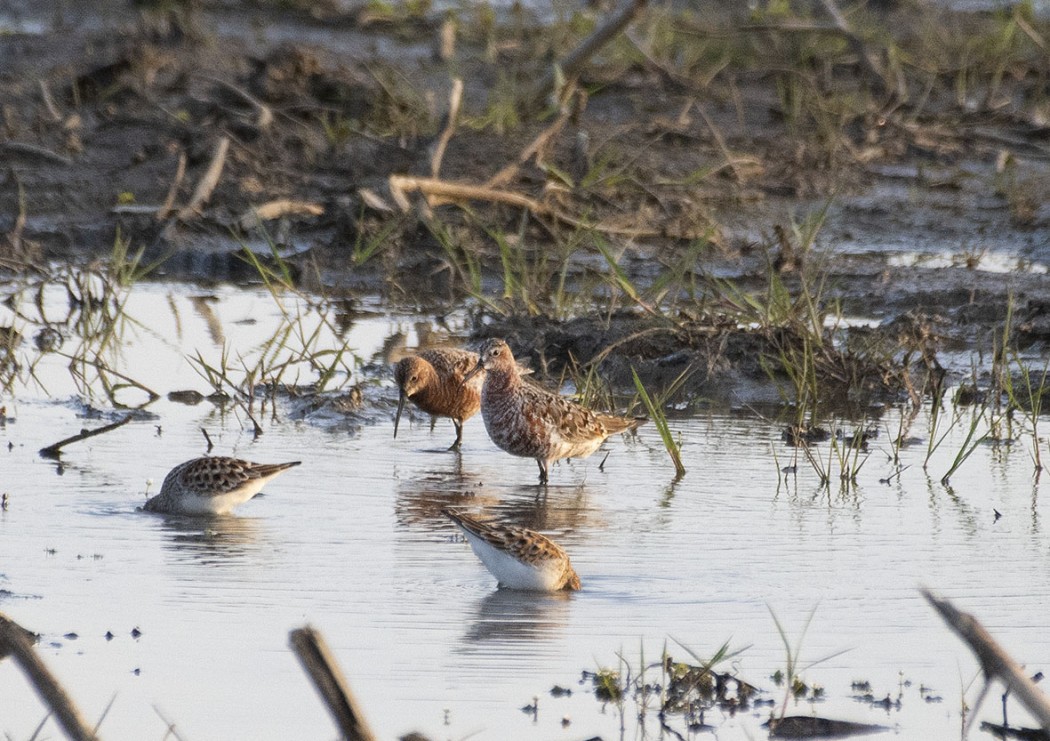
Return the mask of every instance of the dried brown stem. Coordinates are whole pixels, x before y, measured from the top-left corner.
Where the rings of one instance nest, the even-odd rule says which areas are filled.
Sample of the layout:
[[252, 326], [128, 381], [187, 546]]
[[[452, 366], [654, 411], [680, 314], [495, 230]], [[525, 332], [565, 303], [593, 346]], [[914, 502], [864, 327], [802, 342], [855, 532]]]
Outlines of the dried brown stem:
[[201, 206], [208, 200], [220, 181], [231, 139], [227, 136], [222, 136], [217, 144], [213, 156], [206, 171], [200, 180], [190, 200], [178, 213], [178, 218], [185, 221], [196, 217]]
[[324, 214], [324, 207], [317, 203], [287, 199], [276, 199], [252, 208], [247, 212], [241, 215], [238, 221], [240, 227], [246, 229], [256, 227], [262, 222], [277, 219], [289, 215], [293, 216], [316, 217]]
[[346, 741], [375, 741], [376, 737], [368, 726], [352, 692], [321, 634], [310, 626], [290, 631], [290, 645], [327, 706]]
[[483, 186], [450, 182], [432, 178], [423, 178], [401, 175], [391, 175], [388, 182], [392, 196], [402, 210], [411, 211], [411, 205], [406, 197], [407, 193], [418, 191], [426, 197], [429, 207], [462, 201], [476, 200], [500, 203], [527, 209], [536, 216], [544, 216], [578, 228], [595, 230], [603, 233], [634, 237], [664, 235], [664, 231], [633, 227], [623, 227], [600, 223], [591, 223], [553, 209], [530, 197], [510, 191], [487, 188]]
[[449, 99], [449, 108], [445, 126], [435, 145], [431, 161], [431, 176], [437, 178], [439, 174], [446, 148], [456, 129], [458, 122], [462, 99], [463, 89], [463, 80], [456, 77], [453, 81]]
[[38, 84], [41, 94], [42, 100], [48, 113], [52, 120], [57, 123], [61, 121], [61, 116], [56, 107], [47, 82], [43, 79], [39, 79]]
[[166, 198], [163, 204], [154, 216], [158, 220], [162, 220], [168, 217], [174, 209], [174, 205], [177, 194], [185, 175], [187, 163], [187, 157], [185, 151], [180, 151], [177, 166], [175, 177], [170, 187]]
[[960, 611], [946, 599], [937, 596], [928, 589], [922, 588], [922, 594], [949, 626], [974, 652], [988, 680], [998, 678], [1019, 700], [1034, 717], [1045, 731], [1050, 731], [1050, 698], [1039, 689], [1024, 670], [998, 643], [973, 615]]
[[67, 736], [74, 741], [97, 741], [98, 737], [92, 728], [88, 726], [69, 696], [35, 653], [27, 631], [12, 620], [0, 613], [0, 650], [9, 653], [25, 674], [44, 703], [51, 711]]

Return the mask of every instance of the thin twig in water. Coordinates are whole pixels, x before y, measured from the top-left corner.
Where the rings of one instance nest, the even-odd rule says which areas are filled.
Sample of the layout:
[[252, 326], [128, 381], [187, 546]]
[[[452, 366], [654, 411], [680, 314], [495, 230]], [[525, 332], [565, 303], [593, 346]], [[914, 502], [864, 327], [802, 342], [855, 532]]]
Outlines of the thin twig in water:
[[206, 441], [207, 445], [206, 452], [209, 453], [213, 450], [214, 446], [212, 441], [206, 429], [201, 427], [201, 431]]
[[41, 449], [39, 453], [42, 457], [51, 458], [58, 458], [62, 448], [70, 444], [77, 442], [102, 434], [109, 432], [122, 426], [131, 421], [134, 416], [133, 414], [129, 414], [118, 421], [93, 430], [83, 430], [78, 434], [62, 440], [56, 443]]
[[182, 737], [177, 733], [175, 723], [166, 718], [164, 715], [156, 705], [153, 706], [154, 711], [166, 725], [166, 732], [163, 738], [166, 739], [170, 736], [179, 741], [183, 741]]

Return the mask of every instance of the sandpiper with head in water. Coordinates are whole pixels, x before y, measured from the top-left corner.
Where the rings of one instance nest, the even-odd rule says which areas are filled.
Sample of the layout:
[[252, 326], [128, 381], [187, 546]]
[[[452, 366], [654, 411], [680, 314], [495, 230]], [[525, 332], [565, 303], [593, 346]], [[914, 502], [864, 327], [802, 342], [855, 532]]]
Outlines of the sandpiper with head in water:
[[498, 447], [514, 455], [535, 458], [540, 470], [540, 484], [547, 484], [550, 464], [559, 459], [590, 456], [611, 434], [632, 430], [646, 420], [598, 413], [553, 392], [523, 381], [510, 348], [503, 339], [488, 339], [481, 345], [477, 366], [465, 377], [467, 381], [484, 369], [485, 377], [481, 395], [481, 411], [489, 436]]
[[145, 502], [143, 509], [152, 512], [199, 515], [226, 514], [238, 505], [254, 497], [268, 481], [290, 468], [299, 465], [299, 461], [276, 464], [260, 464], [229, 457], [216, 456], [198, 458], [180, 464], [172, 469], [165, 478], [159, 493]]
[[446, 508], [442, 511], [462, 530], [476, 555], [497, 579], [499, 587], [518, 590], [543, 591], [577, 590], [581, 588], [580, 580], [563, 548], [547, 537], [529, 529], [480, 521], [461, 512]]

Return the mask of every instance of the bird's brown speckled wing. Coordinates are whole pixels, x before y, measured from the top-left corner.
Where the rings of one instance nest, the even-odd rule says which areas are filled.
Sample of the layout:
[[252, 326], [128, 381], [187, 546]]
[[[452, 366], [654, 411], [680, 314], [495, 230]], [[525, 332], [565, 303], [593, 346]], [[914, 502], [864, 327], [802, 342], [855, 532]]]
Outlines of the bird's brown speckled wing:
[[519, 388], [522, 397], [524, 414], [528, 417], [533, 417], [549, 423], [561, 438], [571, 443], [584, 442], [599, 437], [605, 437], [608, 433], [599, 416], [585, 407], [569, 399], [532, 384], [522, 384]]
[[188, 462], [173, 473], [177, 474], [179, 483], [184, 490], [191, 491], [200, 496], [220, 496], [236, 490], [251, 480], [270, 477], [294, 464], [258, 464], [234, 458], [216, 456], [196, 459]]
[[184, 490], [191, 491], [201, 496], [218, 496], [236, 490], [251, 478], [252, 463], [238, 459], [222, 457], [207, 457], [188, 462], [178, 473], [179, 483]]
[[444, 510], [445, 514], [457, 524], [466, 530], [483, 539], [495, 547], [512, 554], [525, 563], [534, 564], [546, 561], [568, 559], [567, 554], [559, 545], [540, 533], [516, 526], [494, 524], [480, 521], [468, 515], [450, 510]]
[[462, 382], [463, 377], [478, 364], [478, 354], [469, 351], [453, 348], [435, 348], [421, 352], [419, 356], [431, 364], [440, 377], [454, 379], [458, 382]]

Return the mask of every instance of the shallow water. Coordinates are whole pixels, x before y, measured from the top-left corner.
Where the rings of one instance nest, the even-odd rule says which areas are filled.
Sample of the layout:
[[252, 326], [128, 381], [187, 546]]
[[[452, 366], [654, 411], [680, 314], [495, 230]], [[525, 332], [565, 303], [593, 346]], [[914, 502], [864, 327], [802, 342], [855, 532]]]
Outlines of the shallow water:
[[[0, 428], [0, 491], [10, 495], [0, 530], [0, 610], [43, 636], [38, 650], [89, 719], [99, 719], [104, 738], [163, 738], [168, 719], [184, 739], [334, 738], [337, 732], [288, 646], [288, 631], [308, 623], [322, 631], [381, 739], [416, 730], [435, 738], [639, 738], [636, 708], [628, 702], [623, 715], [599, 704], [579, 680], [581, 670], [630, 664], [657, 661], [664, 646], [678, 660], [710, 656], [726, 641], [743, 652], [723, 668], [781, 698], [770, 677], [787, 659], [774, 614], [793, 644], [800, 641], [802, 665], [835, 655], [803, 672], [806, 681], [825, 687], [828, 700], [788, 710], [887, 725], [906, 738], [958, 737], [962, 693], [976, 697], [977, 664], [918, 595], [919, 584], [938, 589], [977, 616], [1033, 673], [1050, 663], [1045, 608], [1050, 597], [1050, 554], [1040, 518], [1048, 497], [1033, 478], [1029, 434], [1009, 446], [981, 445], [946, 487], [938, 482], [965, 438], [965, 423], [952, 428], [924, 473], [925, 442], [901, 450], [905, 471], [891, 482], [890, 439], [898, 432], [899, 412], [886, 410], [855, 487], [822, 489], [807, 463], [785, 481], [778, 473], [794, 453], [780, 438], [782, 425], [751, 412], [709, 411], [673, 420], [689, 473], [678, 484], [653, 426], [611, 441], [591, 459], [557, 465], [545, 493], [535, 487], [536, 463], [507, 456], [489, 443], [480, 419], [468, 421], [461, 455], [444, 451], [453, 438], [451, 423], [416, 416], [392, 439], [393, 386], [383, 368], [399, 336], [411, 346], [427, 328], [417, 318], [366, 311], [344, 324], [351, 383], [365, 381], [365, 409], [349, 416], [326, 408], [304, 415], [286, 401], [259, 418], [265, 432], [255, 440], [246, 415], [205, 402], [191, 407], [162, 398], [147, 407], [152, 416], [66, 448], [60, 465], [37, 455], [38, 448], [111, 419], [88, 420], [65, 363], [53, 357], [5, 403], [9, 419]], [[210, 392], [186, 356], [218, 364], [224, 341], [248, 367], [282, 319], [267, 291], [141, 284], [130, 293], [128, 323], [114, 365], [160, 393], [189, 388]], [[439, 513], [451, 502], [548, 532], [568, 549], [585, 586], [577, 595], [539, 596], [503, 592]], [[212, 435], [215, 451], [261, 461], [304, 460], [231, 517], [205, 521], [149, 515], [137, 509], [172, 465], [206, 452], [201, 427]], [[29, 738], [46, 713], [16, 666], [0, 663], [0, 726], [15, 739]], [[719, 739], [763, 737], [766, 706], [731, 717], [707, 713]], [[901, 709], [888, 711], [848, 698], [853, 680], [868, 680], [876, 697], [901, 695]], [[310, 328], [317, 316], [290, 298], [284, 308]], [[925, 440], [929, 418], [924, 410], [908, 433]], [[316, 346], [337, 347], [336, 332], [324, 330]], [[548, 695], [554, 684], [574, 690], [569, 698]], [[920, 684], [943, 699], [935, 703], [920, 698]], [[997, 698], [979, 716], [997, 721]], [[645, 727], [655, 737], [659, 726], [652, 712]], [[536, 716], [521, 711], [538, 696]]]

